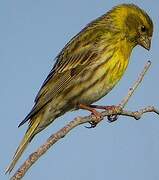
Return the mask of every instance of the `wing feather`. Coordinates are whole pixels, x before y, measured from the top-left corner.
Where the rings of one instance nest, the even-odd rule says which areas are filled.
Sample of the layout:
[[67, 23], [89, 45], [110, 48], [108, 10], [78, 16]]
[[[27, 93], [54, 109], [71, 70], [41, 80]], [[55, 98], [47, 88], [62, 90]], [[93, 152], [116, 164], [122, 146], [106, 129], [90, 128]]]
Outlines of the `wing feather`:
[[[96, 32], [90, 31], [87, 32], [85, 29], [85, 31], [82, 35], [82, 31], [70, 41], [56, 58], [56, 62], [43, 84], [35, 99], [35, 104], [31, 111], [21, 123], [20, 125], [24, 124], [27, 121], [39, 111], [49, 102], [58, 96], [63, 90], [67, 88], [75, 82], [76, 82], [78, 75], [84, 71], [84, 69], [89, 68], [93, 65], [97, 64], [98, 57], [101, 53], [97, 47], [99, 45], [98, 42], [101, 42], [101, 38], [103, 34], [103, 30], [100, 34], [98, 29]], [[80, 34], [80, 39], [79, 37]]]
[[[57, 67], [52, 69], [46, 80], [45, 80], [43, 85], [38, 94], [35, 101], [35, 104], [31, 111], [26, 117], [19, 125], [19, 127], [25, 123], [27, 121], [39, 111], [49, 102], [53, 99], [57, 97], [59, 94], [61, 92], [68, 87], [69, 87], [70, 84], [73, 84], [73, 82], [76, 82], [76, 77], [92, 62], [90, 61], [91, 57], [93, 57], [97, 56], [97, 54], [93, 52], [87, 51], [87, 52], [83, 52], [81, 53], [85, 53], [82, 57], [80, 53], [78, 57], [76, 54], [76, 56], [68, 58], [68, 60], [70, 63], [65, 64], [65, 61], [64, 64], [64, 68], [61, 63], [61, 65], [62, 69], [57, 66]], [[84, 57], [87, 56], [87, 59], [83, 60]], [[89, 55], [90, 56], [86, 55], [86, 53], [88, 53]], [[72, 72], [73, 69], [73, 74]]]

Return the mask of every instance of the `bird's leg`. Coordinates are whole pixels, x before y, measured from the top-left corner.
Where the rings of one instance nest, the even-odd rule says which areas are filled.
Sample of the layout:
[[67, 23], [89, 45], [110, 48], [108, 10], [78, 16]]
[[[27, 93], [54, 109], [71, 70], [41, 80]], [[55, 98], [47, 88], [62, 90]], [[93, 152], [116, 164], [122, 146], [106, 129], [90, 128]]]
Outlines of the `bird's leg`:
[[[102, 109], [106, 110], [110, 111], [108, 110], [116, 111], [117, 108], [121, 108], [118, 106], [113, 105], [109, 106], [104, 106], [94, 105], [90, 105], [91, 108]], [[109, 117], [108, 115], [108, 120], [109, 122], [113, 122], [117, 120], [118, 118], [118, 116], [116, 115], [110, 115]]]
[[87, 105], [83, 104], [78, 104], [78, 108], [81, 109], [87, 110], [91, 112], [92, 114], [93, 115], [94, 115], [96, 119], [90, 122], [91, 126], [89, 127], [86, 128], [92, 128], [96, 127], [96, 125], [100, 122], [101, 118], [102, 120], [103, 118], [102, 114], [95, 109]]

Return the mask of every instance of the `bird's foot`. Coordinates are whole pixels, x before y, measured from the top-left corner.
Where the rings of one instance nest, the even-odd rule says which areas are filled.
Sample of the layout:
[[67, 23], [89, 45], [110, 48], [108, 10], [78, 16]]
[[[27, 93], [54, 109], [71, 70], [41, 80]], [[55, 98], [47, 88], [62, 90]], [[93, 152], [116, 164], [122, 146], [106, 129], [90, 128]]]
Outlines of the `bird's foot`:
[[[102, 106], [94, 105], [90, 105], [90, 107], [99, 109], [103, 109], [108, 111], [112, 110], [110, 111], [117, 112], [115, 111], [121, 107], [113, 105], [109, 106]], [[118, 119], [118, 115], [110, 115], [106, 118], [108, 118], [108, 122], [111, 122], [109, 123], [116, 121]]]
[[103, 119], [103, 115], [95, 109], [90, 106], [82, 104], [80, 104], [77, 106], [81, 109], [84, 109], [90, 111], [92, 116], [93, 116], [93, 121], [91, 121], [89, 122], [91, 126], [89, 127], [86, 126], [86, 128], [95, 128], [99, 122]]
[[[107, 116], [108, 122], [110, 123], [114, 122], [118, 119], [118, 115], [109, 115], [111, 116]], [[116, 112], [116, 108], [117, 109], [120, 107], [113, 105], [109, 106], [105, 106], [105, 108], [104, 109], [109, 111], [110, 110], [114, 112]]]
[[95, 128], [99, 122], [103, 119], [103, 115], [99, 112], [94, 109], [92, 109], [92, 114], [91, 115], [96, 118], [94, 120], [89, 122], [91, 126], [87, 127], [86, 125], [86, 128]]

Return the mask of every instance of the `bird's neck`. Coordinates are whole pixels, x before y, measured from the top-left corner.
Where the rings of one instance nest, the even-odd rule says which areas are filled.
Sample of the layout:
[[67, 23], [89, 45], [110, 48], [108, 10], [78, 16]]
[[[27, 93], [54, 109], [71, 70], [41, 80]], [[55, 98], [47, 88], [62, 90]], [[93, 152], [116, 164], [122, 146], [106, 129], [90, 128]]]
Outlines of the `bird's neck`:
[[124, 38], [120, 40], [119, 40], [117, 44], [115, 45], [118, 47], [120, 55], [124, 57], [124, 59], [130, 60], [129, 59], [132, 51], [135, 46], [135, 44], [129, 41], [125, 38]]

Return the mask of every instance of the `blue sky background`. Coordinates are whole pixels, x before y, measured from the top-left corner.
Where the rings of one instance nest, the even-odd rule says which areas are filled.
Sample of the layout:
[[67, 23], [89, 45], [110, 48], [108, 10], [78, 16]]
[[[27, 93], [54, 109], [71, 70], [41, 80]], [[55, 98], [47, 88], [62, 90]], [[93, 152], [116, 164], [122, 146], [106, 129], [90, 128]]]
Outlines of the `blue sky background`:
[[[147, 60], [152, 60], [151, 70], [147, 73], [143, 82], [127, 105], [127, 109], [134, 110], [149, 105], [154, 105], [159, 108], [159, 101], [158, 94], [159, 88], [158, 84], [159, 80], [159, 58], [158, 54], [159, 30], [159, 15], [158, 11], [159, 1], [123, 1], [117, 0], [113, 1], [99, 0], [83, 0], [77, 1], [71, 0], [65, 1], [59, 0], [33, 1], [29, 0], [25, 1], [17, 0], [12, 1], [6, 0], [0, 0], [0, 96], [1, 104], [0, 112], [1, 118], [0, 135], [1, 139], [0, 158], [0, 179], [6, 180], [10, 177], [4, 174], [4, 170], [9, 163], [15, 151], [27, 128], [27, 124], [18, 129], [17, 127], [21, 120], [25, 117], [32, 107], [35, 96], [54, 63], [53, 59], [66, 43], [88, 23], [95, 18], [103, 14], [115, 5], [125, 2], [130, 3], [134, 3], [146, 10], [153, 20], [154, 24], [154, 33], [151, 51], [147, 51], [140, 47], [135, 48], [132, 54], [130, 63], [126, 73], [122, 80], [114, 90], [108, 95], [98, 102], [98, 104], [110, 105], [119, 103], [127, 91], [142, 69]], [[43, 179], [76, 180], [86, 179], [97, 180], [101, 179], [120, 180], [155, 180], [159, 179], [159, 173], [158, 169], [159, 165], [159, 117], [154, 114], [145, 114], [140, 121], [136, 121], [130, 118], [120, 117], [118, 121], [111, 124], [106, 121], [101, 122], [95, 129], [87, 129], [82, 126], [76, 128], [47, 152], [29, 171], [23, 180]], [[51, 125], [34, 139], [23, 155], [16, 168], [26, 159], [29, 154], [33, 151], [41, 144], [54, 132], [76, 116], [83, 116], [88, 114], [88, 112], [82, 111], [68, 113]]]

